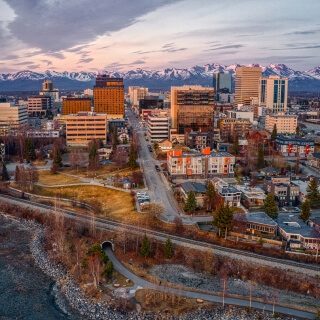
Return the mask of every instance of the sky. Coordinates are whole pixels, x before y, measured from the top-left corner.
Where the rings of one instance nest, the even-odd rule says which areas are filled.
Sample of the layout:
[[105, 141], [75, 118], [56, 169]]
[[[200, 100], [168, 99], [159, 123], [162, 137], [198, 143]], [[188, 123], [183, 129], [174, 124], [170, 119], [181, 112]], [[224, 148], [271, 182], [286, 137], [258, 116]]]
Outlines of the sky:
[[66, 71], [73, 72], [86, 71], [90, 72], [125, 71], [140, 69], [151, 70], [161, 70], [167, 68], [185, 68], [215, 63], [227, 65], [237, 63], [242, 65], [257, 63], [265, 66], [271, 63], [282, 63], [293, 69], [301, 71], [308, 70], [320, 65], [320, 22], [318, 18], [320, 10], [320, 0], [137, 0], [0, 0], [0, 73], [12, 73], [25, 70], [40, 72], [47, 70], [61, 72]]

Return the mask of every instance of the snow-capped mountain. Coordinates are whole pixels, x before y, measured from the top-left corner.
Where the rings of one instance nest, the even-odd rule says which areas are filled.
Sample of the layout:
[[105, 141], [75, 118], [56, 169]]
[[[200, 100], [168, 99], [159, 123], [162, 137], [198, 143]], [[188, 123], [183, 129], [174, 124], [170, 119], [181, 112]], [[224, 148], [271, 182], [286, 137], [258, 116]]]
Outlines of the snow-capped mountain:
[[[236, 67], [241, 66], [238, 64], [233, 64], [228, 66], [215, 63], [202, 66], [196, 66], [189, 68], [182, 69], [176, 68], [167, 68], [163, 70], [148, 70], [138, 69], [125, 72], [104, 71], [112, 77], [122, 77], [126, 87], [134, 85], [147, 87], [150, 89], [158, 89], [167, 90], [172, 86], [179, 86], [185, 84], [195, 84], [207, 86], [215, 85], [215, 79], [214, 74], [220, 72], [231, 73], [234, 79]], [[7, 91], [40, 90], [42, 82], [46, 79], [52, 80], [55, 87], [61, 90], [81, 90], [94, 87], [97, 73], [91, 72], [66, 72], [46, 71], [43, 73], [39, 73], [26, 70], [12, 74], [0, 74], [0, 91]], [[311, 92], [320, 92], [320, 66], [314, 68], [308, 71], [296, 71], [283, 64], [270, 64], [267, 66], [263, 66], [256, 64], [251, 64], [247, 66], [261, 66], [263, 71], [263, 76], [278, 75], [282, 77], [288, 77], [289, 81], [289, 91], [292, 92], [306, 91]]]

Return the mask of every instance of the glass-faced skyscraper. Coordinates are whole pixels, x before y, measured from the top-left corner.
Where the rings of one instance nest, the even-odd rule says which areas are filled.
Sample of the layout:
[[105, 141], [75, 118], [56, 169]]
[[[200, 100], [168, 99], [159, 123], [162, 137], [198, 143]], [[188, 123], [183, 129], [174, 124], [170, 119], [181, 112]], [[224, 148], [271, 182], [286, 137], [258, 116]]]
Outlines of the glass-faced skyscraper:
[[214, 76], [216, 76], [216, 93], [231, 93], [232, 88], [231, 75], [232, 74], [226, 73], [218, 73]]
[[259, 105], [265, 106], [273, 113], [286, 112], [287, 110], [288, 83], [288, 78], [282, 78], [279, 76], [271, 76], [268, 78], [260, 78], [259, 85]]

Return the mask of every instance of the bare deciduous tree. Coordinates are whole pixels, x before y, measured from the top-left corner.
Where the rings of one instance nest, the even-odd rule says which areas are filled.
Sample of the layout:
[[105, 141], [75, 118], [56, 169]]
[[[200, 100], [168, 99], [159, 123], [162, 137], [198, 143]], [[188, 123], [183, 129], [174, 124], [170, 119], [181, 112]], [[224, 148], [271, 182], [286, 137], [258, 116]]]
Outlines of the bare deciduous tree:
[[35, 167], [29, 167], [25, 169], [25, 172], [27, 176], [26, 178], [29, 185], [29, 190], [32, 191], [34, 183], [38, 181], [39, 176], [38, 171]]
[[160, 203], [153, 202], [151, 203], [144, 203], [144, 204], [141, 209], [144, 212], [148, 213], [155, 219], [159, 220], [161, 217], [161, 216], [165, 211], [165, 210], [164, 206]]

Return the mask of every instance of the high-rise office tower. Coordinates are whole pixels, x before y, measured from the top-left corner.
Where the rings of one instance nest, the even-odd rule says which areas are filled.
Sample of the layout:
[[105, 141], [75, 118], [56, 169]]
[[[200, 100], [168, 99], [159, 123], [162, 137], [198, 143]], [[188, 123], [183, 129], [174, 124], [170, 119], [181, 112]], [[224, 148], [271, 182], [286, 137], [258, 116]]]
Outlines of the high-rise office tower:
[[258, 100], [259, 92], [259, 81], [262, 75], [262, 67], [236, 67], [235, 90], [235, 98], [234, 103], [237, 107], [238, 104], [249, 105], [252, 103], [252, 100]]
[[59, 100], [59, 90], [54, 88], [53, 82], [50, 80], [45, 80], [42, 84], [42, 91], [39, 92], [39, 95], [43, 96], [47, 96], [51, 97], [52, 102], [55, 101]]
[[184, 134], [187, 128], [193, 131], [203, 130], [212, 131], [214, 126], [214, 117], [215, 95], [214, 89], [209, 87], [195, 86], [190, 86], [187, 85], [179, 87], [171, 87], [171, 129], [176, 129], [178, 134]]
[[268, 78], [260, 78], [259, 85], [259, 105], [266, 106], [272, 113], [287, 112], [288, 83], [288, 78], [280, 78], [280, 76], [271, 76]]
[[220, 73], [220, 72], [215, 75], [216, 77], [216, 93], [231, 93], [232, 88], [231, 87], [231, 74], [229, 73]]
[[107, 75], [99, 75], [96, 79], [96, 83], [94, 87], [94, 109], [96, 113], [107, 114], [109, 119], [112, 118], [122, 118], [124, 115], [124, 86], [122, 78], [112, 78]]

